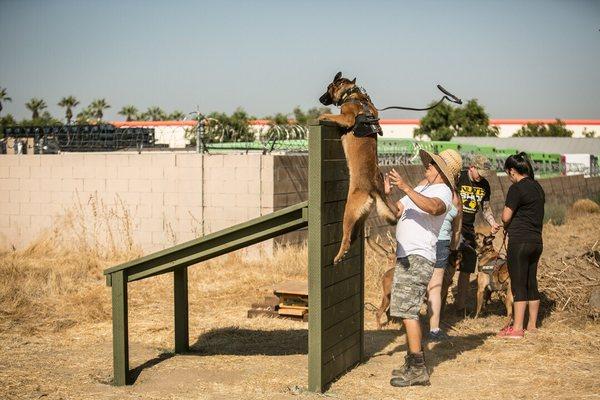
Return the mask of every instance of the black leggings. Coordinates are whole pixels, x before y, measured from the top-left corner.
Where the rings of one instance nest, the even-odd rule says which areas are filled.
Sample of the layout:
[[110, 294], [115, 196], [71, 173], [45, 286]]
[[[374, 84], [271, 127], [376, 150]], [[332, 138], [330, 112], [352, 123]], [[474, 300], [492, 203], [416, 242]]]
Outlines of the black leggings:
[[507, 250], [508, 267], [514, 301], [534, 301], [540, 299], [537, 282], [537, 265], [543, 249], [543, 245], [539, 243], [516, 243], [514, 244], [509, 242]]

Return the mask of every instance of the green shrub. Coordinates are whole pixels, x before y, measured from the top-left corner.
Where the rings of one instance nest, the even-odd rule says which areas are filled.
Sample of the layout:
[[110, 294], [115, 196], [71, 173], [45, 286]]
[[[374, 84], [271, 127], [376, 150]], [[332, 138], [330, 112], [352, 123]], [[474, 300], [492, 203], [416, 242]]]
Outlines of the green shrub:
[[555, 225], [564, 225], [566, 218], [567, 208], [564, 204], [550, 203], [546, 203], [545, 206], [544, 219], [544, 223], [551, 222]]

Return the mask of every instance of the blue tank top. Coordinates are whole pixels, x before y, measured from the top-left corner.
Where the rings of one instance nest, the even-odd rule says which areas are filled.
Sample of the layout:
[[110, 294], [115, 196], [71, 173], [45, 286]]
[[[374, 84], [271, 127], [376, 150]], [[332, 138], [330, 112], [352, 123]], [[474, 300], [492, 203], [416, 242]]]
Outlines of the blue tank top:
[[451, 203], [450, 208], [445, 217], [438, 236], [438, 240], [451, 240], [452, 230], [452, 222], [457, 215], [458, 211], [456, 207]]

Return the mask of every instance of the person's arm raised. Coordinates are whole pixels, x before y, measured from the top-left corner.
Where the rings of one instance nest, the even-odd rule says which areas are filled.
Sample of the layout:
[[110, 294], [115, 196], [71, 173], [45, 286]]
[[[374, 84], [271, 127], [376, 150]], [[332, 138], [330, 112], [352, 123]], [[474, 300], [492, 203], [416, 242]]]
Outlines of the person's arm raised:
[[415, 204], [418, 208], [427, 213], [435, 216], [444, 214], [446, 211], [446, 206], [442, 200], [436, 197], [431, 198], [417, 192], [406, 183], [395, 169], [391, 169], [390, 176], [391, 183], [396, 186], [406, 194]]

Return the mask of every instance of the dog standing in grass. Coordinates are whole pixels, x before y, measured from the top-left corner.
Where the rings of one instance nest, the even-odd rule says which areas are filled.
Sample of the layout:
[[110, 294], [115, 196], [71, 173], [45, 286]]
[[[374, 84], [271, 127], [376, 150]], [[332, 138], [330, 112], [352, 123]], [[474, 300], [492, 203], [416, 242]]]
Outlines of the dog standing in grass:
[[349, 189], [343, 219], [343, 234], [339, 250], [334, 259], [334, 264], [339, 263], [348, 251], [351, 244], [358, 236], [374, 203], [379, 215], [392, 225], [396, 224], [398, 210], [393, 201], [385, 194], [383, 176], [378, 166], [377, 149], [377, 137], [381, 132], [381, 128], [378, 123], [378, 113], [369, 96], [356, 86], [356, 78], [352, 80], [342, 77], [342, 73], [338, 72], [324, 94], [319, 99], [323, 105], [335, 105], [341, 108], [341, 115], [324, 114], [319, 117], [319, 121], [331, 121], [346, 130], [341, 139], [350, 175]]

